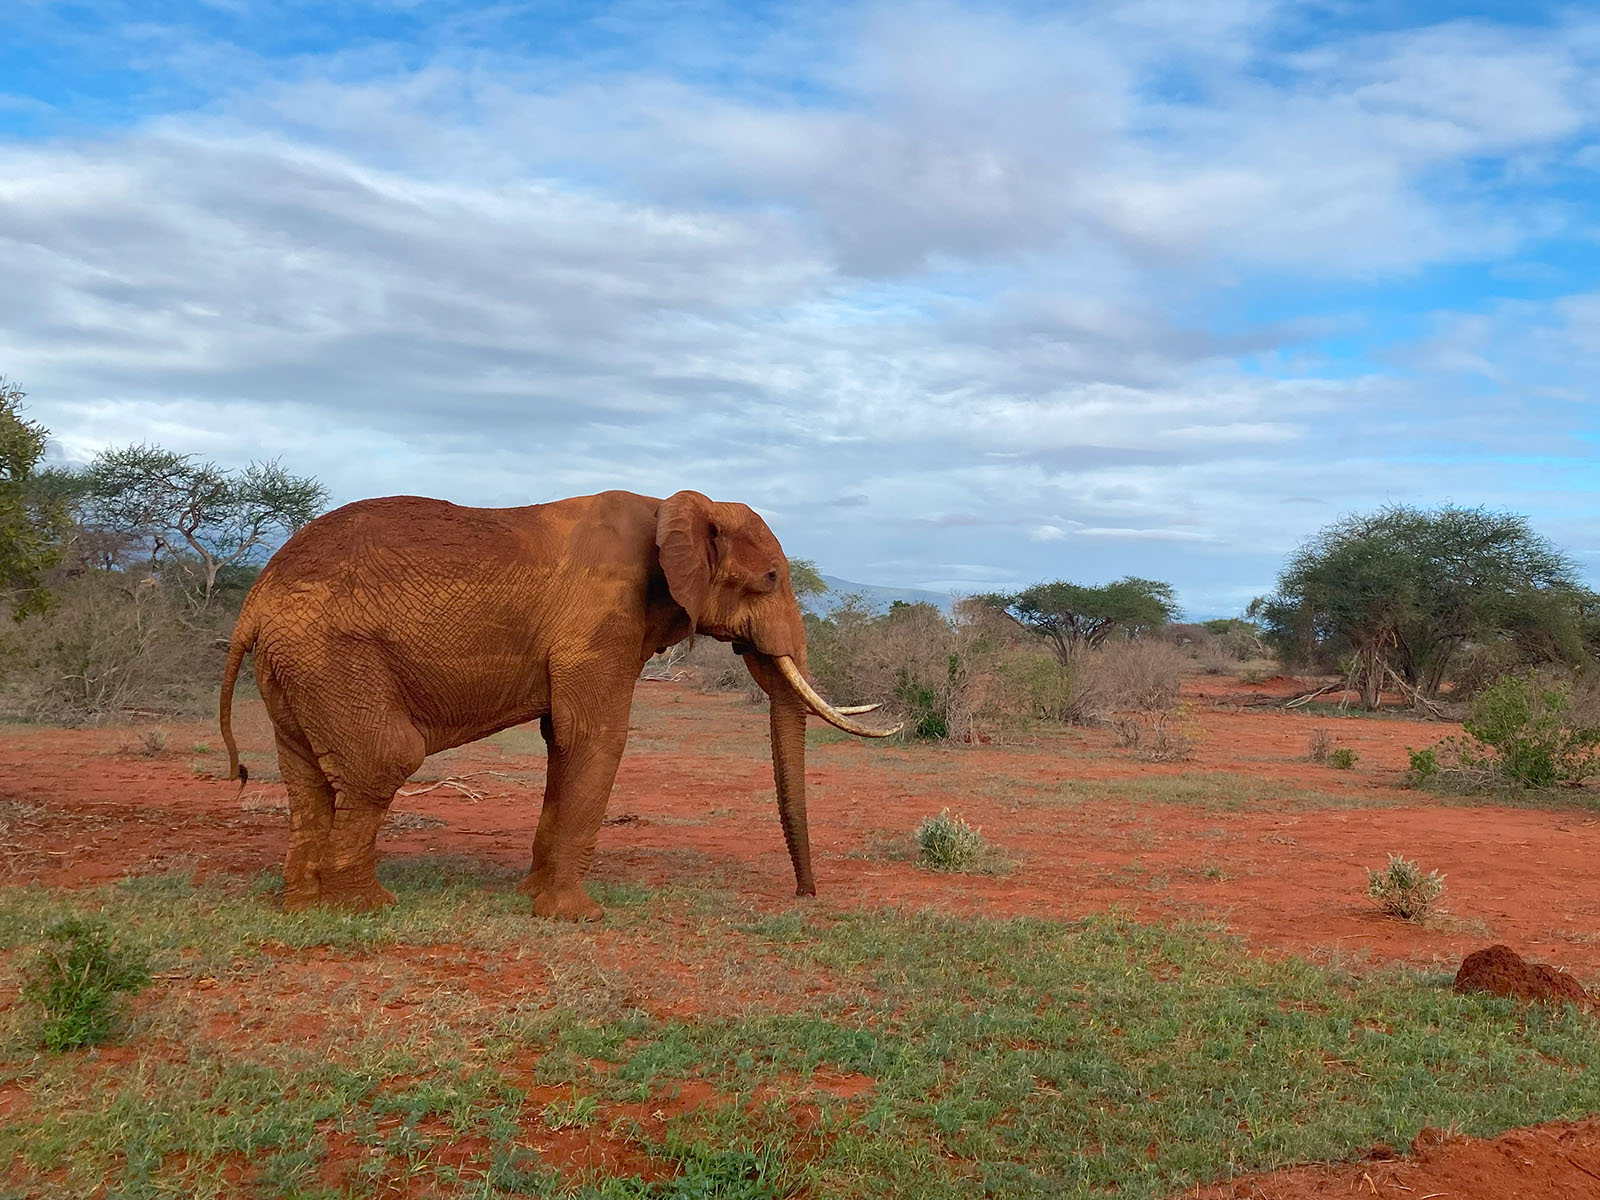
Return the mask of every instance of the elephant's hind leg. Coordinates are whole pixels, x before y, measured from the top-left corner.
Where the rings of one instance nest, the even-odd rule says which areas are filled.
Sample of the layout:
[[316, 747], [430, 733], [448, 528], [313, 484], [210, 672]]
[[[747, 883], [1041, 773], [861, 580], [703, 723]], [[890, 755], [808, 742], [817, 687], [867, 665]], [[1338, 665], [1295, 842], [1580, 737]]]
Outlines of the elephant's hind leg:
[[318, 904], [321, 899], [319, 871], [328, 846], [335, 810], [335, 793], [309, 745], [280, 734], [276, 737], [280, 772], [287, 791], [290, 813], [290, 839], [285, 861], [283, 905], [286, 911], [299, 911]]
[[335, 800], [327, 849], [319, 870], [322, 903], [367, 912], [395, 902], [396, 897], [376, 880], [376, 837], [397, 789], [422, 763], [426, 750], [424, 737], [406, 717], [397, 713], [387, 718], [376, 731], [356, 745], [323, 755], [320, 762], [335, 786]]

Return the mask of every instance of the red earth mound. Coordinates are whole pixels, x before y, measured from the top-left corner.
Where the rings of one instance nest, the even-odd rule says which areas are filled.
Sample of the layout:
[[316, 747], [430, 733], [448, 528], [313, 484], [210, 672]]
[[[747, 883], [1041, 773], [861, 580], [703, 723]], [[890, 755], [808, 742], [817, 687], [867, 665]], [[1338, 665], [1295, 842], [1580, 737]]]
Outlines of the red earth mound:
[[1512, 1131], [1493, 1139], [1471, 1139], [1425, 1128], [1412, 1143], [1410, 1156], [1399, 1158], [1387, 1147], [1378, 1147], [1365, 1161], [1335, 1166], [1311, 1166], [1233, 1180], [1228, 1183], [1184, 1193], [1182, 1200], [1346, 1200], [1351, 1196], [1390, 1197], [1402, 1200], [1436, 1197], [1452, 1200], [1591, 1200], [1600, 1195], [1600, 1119], [1592, 1118], [1573, 1123], [1558, 1123]]
[[1482, 992], [1521, 1000], [1554, 1003], [1570, 1002], [1584, 1008], [1590, 1007], [1591, 1001], [1586, 989], [1573, 977], [1546, 964], [1529, 963], [1507, 946], [1498, 944], [1467, 955], [1455, 977], [1454, 990], [1458, 993]]

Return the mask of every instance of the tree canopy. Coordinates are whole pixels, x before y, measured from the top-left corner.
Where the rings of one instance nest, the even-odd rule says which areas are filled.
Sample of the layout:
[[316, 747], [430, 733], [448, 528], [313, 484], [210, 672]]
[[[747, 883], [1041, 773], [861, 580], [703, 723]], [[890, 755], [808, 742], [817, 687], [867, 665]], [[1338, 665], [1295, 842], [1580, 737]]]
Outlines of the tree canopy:
[[1130, 576], [1097, 587], [1060, 581], [1037, 584], [1015, 594], [986, 594], [975, 599], [1007, 614], [1049, 642], [1064, 663], [1076, 649], [1097, 646], [1115, 632], [1130, 636], [1163, 627], [1178, 611], [1172, 584]]
[[1536, 656], [1574, 660], [1583, 654], [1583, 628], [1596, 598], [1580, 585], [1575, 565], [1565, 553], [1533, 531], [1525, 516], [1479, 508], [1445, 506], [1431, 511], [1395, 504], [1370, 514], [1348, 516], [1319, 532], [1293, 554], [1280, 576], [1275, 593], [1253, 606], [1281, 654], [1290, 661], [1330, 658], [1350, 660], [1370, 708], [1392, 673], [1427, 697], [1437, 696], [1454, 653], [1469, 642], [1512, 640]]
[[236, 472], [150, 444], [101, 451], [85, 472], [85, 507], [90, 523], [142, 546], [152, 565], [173, 568], [185, 579], [202, 604], [215, 592], [220, 571], [257, 558], [276, 534], [289, 535], [323, 511], [329, 492], [316, 478], [293, 476], [276, 461], [255, 462]]
[[41, 424], [24, 419], [20, 405], [25, 395], [17, 385], [0, 377], [0, 595], [17, 619], [44, 607], [48, 598], [43, 586], [43, 574], [60, 559], [59, 541], [65, 522], [63, 507], [54, 496], [38, 487], [39, 469], [49, 434]]
[[791, 587], [798, 602], [803, 609], [809, 608], [808, 601], [826, 594], [829, 590], [814, 561], [806, 559], [790, 558], [788, 562]]

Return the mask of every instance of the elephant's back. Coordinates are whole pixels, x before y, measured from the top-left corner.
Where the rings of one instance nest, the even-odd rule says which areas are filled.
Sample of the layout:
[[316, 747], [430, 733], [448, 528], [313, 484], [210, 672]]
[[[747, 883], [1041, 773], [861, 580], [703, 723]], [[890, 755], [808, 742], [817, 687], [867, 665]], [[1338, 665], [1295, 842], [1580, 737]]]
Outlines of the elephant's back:
[[283, 583], [347, 582], [402, 562], [432, 573], [454, 570], [471, 573], [490, 563], [509, 563], [522, 557], [527, 548], [521, 533], [509, 523], [505, 510], [466, 507], [427, 497], [395, 496], [356, 501], [322, 515], [295, 533], [275, 555], [264, 571]]
[[[355, 502], [322, 516], [297, 532], [271, 559], [247, 601], [256, 629], [258, 662], [292, 693], [308, 694], [327, 689], [329, 680], [359, 677], [370, 694], [387, 694], [392, 688], [450, 710], [484, 702], [482, 693], [507, 693], [498, 702], [513, 704], [529, 670], [528, 660], [543, 633], [528, 615], [526, 598], [547, 586], [548, 564], [510, 519], [514, 510], [472, 509], [422, 497], [392, 497]], [[439, 713], [418, 712], [432, 721]]]
[[474, 640], [502, 638], [527, 624], [517, 612], [517, 597], [540, 589], [550, 565], [508, 519], [506, 510], [468, 508], [429, 498], [401, 496], [359, 501], [326, 514], [301, 529], [274, 555], [252, 590], [250, 602], [268, 646], [284, 650], [292, 643], [300, 654], [311, 641], [334, 646], [350, 638], [380, 644], [398, 658], [482, 652]]

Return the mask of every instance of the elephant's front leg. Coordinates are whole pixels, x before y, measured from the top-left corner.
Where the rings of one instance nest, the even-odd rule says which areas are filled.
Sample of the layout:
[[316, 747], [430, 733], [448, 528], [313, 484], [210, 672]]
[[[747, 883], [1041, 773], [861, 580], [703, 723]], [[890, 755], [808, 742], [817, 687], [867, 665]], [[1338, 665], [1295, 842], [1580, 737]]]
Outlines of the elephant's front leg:
[[555, 783], [553, 806], [547, 782], [547, 798], [535, 839], [533, 867], [528, 882], [535, 914], [574, 920], [599, 920], [604, 911], [588, 894], [581, 883], [593, 862], [596, 842], [627, 737], [633, 680], [627, 678], [614, 688], [597, 688], [589, 677], [589, 686], [576, 696], [552, 700], [551, 777]]

